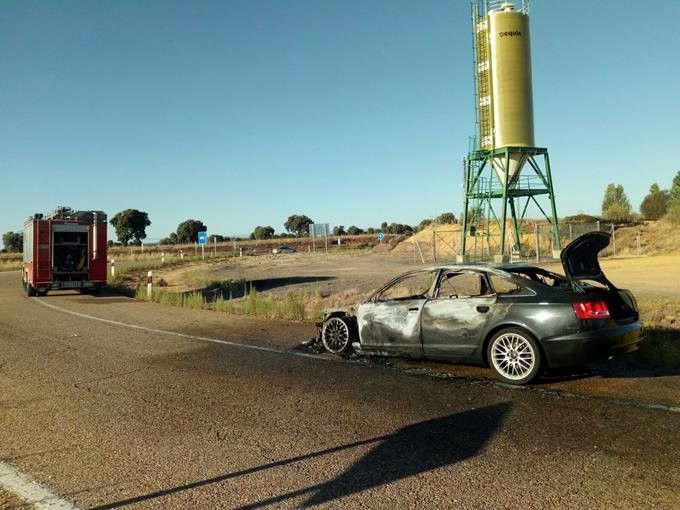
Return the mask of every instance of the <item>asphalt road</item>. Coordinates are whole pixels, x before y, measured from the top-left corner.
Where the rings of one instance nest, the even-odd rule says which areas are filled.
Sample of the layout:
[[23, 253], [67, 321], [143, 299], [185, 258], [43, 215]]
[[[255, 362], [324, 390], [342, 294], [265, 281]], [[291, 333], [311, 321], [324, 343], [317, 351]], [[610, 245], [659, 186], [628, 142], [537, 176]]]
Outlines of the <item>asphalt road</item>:
[[[319, 505], [336, 508], [680, 508], [680, 413], [640, 406], [621, 398], [597, 397], [540, 390], [512, 390], [475, 378], [415, 376], [399, 369], [309, 356], [293, 348], [311, 332], [308, 325], [219, 315], [220, 327], [207, 332], [205, 322], [218, 320], [209, 312], [193, 312], [115, 297], [94, 297], [59, 293], [33, 300], [24, 296], [16, 273], [0, 274], [0, 459], [81, 507], [225, 508], [304, 507]], [[0, 504], [10, 507], [15, 499], [0, 487]], [[247, 344], [215, 343], [196, 335]]]

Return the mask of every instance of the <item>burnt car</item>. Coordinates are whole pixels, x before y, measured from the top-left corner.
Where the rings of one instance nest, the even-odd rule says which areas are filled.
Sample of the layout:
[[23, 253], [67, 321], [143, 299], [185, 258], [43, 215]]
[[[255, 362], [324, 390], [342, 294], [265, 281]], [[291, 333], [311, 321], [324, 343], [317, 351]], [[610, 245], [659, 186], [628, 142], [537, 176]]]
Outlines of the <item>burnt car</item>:
[[617, 287], [607, 279], [600, 267], [597, 255], [610, 243], [610, 234], [593, 231], [574, 240], [561, 253], [564, 276], [535, 266], [522, 264], [468, 264], [434, 267], [408, 272], [393, 279], [357, 307], [355, 315], [339, 310], [328, 312], [320, 328], [320, 339], [327, 352], [342, 353], [353, 349], [358, 353], [465, 362], [489, 366], [500, 380], [513, 384], [525, 384], [531, 381], [544, 369], [574, 365], [636, 350], [643, 339], [637, 304], [631, 292]]

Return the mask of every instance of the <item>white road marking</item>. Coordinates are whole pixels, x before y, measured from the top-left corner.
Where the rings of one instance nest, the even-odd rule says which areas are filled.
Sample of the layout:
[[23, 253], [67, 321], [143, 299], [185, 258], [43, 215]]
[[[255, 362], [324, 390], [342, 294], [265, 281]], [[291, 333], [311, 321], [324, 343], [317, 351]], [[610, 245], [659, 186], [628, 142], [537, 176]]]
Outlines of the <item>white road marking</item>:
[[326, 361], [339, 361], [336, 359], [316, 354], [287, 350], [278, 348], [235, 342], [214, 338], [194, 335], [172, 331], [146, 327], [144, 326], [107, 319], [77, 312], [60, 307], [46, 302], [36, 297], [32, 297], [34, 301], [42, 305], [64, 313], [87, 319], [148, 332], [185, 338], [235, 347], [266, 352], [306, 358], [318, 359]]
[[[147, 327], [112, 320], [72, 311], [46, 302], [36, 297], [30, 298], [41, 305], [65, 313], [87, 319], [115, 325], [154, 333], [174, 336], [235, 347], [284, 355], [342, 363], [351, 363], [360, 364], [359, 362], [325, 355], [307, 353], [257, 345], [234, 342], [208, 337], [199, 336]], [[601, 400], [620, 405], [672, 412], [680, 414], [680, 407], [657, 403], [653, 403], [596, 395], [579, 394], [562, 390], [531, 386], [516, 386], [480, 377], [462, 377], [450, 373], [416, 369], [389, 367], [393, 369], [410, 375], [422, 375], [433, 378], [457, 380], [464, 379], [478, 380], [479, 382], [492, 384], [498, 387], [513, 390], [533, 391], [566, 397], [589, 400]]]
[[31, 479], [26, 475], [20, 472], [10, 465], [0, 461], [0, 485], [17, 496], [27, 505], [32, 505], [34, 508], [42, 510], [78, 510], [78, 508], [68, 501], [53, 493], [47, 488]]

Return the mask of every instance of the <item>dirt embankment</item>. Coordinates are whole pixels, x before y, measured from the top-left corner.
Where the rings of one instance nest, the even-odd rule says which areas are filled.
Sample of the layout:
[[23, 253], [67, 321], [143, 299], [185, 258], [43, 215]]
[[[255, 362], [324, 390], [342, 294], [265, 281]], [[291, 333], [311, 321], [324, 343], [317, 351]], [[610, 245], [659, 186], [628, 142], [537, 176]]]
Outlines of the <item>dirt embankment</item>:
[[680, 226], [665, 220], [649, 221], [639, 225], [627, 227], [621, 227], [616, 230], [616, 241], [617, 255], [637, 255], [680, 254]]

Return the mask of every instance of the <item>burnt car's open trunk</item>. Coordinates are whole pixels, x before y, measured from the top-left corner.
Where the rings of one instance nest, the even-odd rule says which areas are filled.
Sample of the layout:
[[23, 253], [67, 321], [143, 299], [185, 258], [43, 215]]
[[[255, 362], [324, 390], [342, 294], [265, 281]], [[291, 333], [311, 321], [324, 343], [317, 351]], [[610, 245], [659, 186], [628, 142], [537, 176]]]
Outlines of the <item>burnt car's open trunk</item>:
[[598, 231], [584, 234], [573, 241], [563, 249], [560, 256], [567, 280], [577, 294], [583, 294], [589, 298], [600, 299], [606, 302], [611, 317], [619, 323], [626, 323], [638, 320], [639, 315], [636, 302], [631, 292], [624, 289], [619, 289], [610, 281], [606, 277], [600, 266], [598, 256], [601, 251], [609, 245], [611, 237], [609, 233]]

